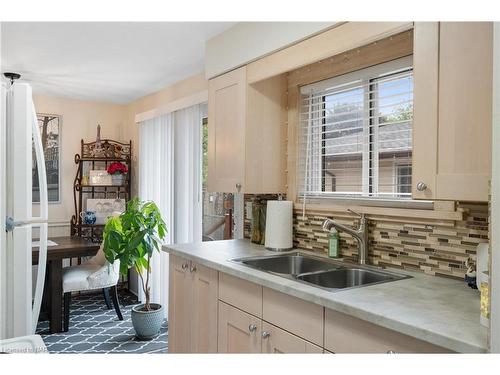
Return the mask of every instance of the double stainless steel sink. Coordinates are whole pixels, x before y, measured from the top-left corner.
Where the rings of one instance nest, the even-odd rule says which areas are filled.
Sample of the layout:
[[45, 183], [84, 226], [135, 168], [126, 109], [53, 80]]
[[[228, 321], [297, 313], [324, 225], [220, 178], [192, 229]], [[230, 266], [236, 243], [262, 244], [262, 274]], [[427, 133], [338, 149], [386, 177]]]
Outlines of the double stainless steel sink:
[[364, 286], [400, 280], [411, 277], [377, 269], [370, 266], [361, 266], [319, 257], [299, 252], [294, 252], [278, 255], [232, 259], [232, 261], [240, 263], [246, 266], [290, 279], [320, 287], [331, 291], [344, 290], [344, 289]]

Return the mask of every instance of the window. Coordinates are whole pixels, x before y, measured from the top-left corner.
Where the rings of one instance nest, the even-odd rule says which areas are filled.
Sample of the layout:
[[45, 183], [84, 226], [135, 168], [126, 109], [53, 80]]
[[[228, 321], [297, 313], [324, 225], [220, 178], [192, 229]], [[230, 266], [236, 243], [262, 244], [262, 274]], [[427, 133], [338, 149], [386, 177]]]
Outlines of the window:
[[359, 197], [399, 199], [411, 198], [412, 121], [413, 115], [413, 85], [412, 62], [411, 57], [393, 61], [306, 86], [301, 88], [301, 102], [299, 152], [299, 192], [300, 196]]
[[[37, 114], [38, 125], [41, 137], [45, 159], [48, 194], [48, 203], [56, 203], [60, 201], [60, 170], [59, 166], [60, 140], [60, 127], [62, 120], [60, 115]], [[39, 204], [40, 200], [38, 174], [34, 146], [32, 153], [33, 153], [32, 174], [33, 178], [32, 191], [32, 201]]]
[[398, 197], [399, 196], [411, 195], [411, 179], [412, 169], [411, 165], [398, 165], [396, 170], [397, 172], [396, 179], [397, 177], [396, 183]]

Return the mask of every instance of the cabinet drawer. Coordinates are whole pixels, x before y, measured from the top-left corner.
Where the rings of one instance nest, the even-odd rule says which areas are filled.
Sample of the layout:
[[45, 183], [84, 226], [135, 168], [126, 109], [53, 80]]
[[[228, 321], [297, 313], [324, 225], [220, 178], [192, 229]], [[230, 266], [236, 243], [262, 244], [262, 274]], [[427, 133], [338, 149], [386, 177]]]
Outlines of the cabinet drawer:
[[319, 346], [323, 347], [324, 307], [304, 301], [299, 299], [264, 287], [263, 292], [263, 298], [262, 315], [264, 320], [284, 329]]
[[297, 354], [301, 353], [322, 354], [323, 352], [322, 348], [307, 341], [273, 325], [263, 321], [262, 326], [262, 333], [266, 335], [262, 339], [262, 353], [269, 353], [273, 354], [284, 353], [293, 353]]
[[332, 310], [326, 309], [325, 314], [325, 349], [335, 353], [385, 353], [392, 351], [399, 353], [450, 353], [451, 351], [397, 332]]
[[219, 272], [219, 299], [246, 312], [258, 317], [262, 317], [262, 287], [258, 285], [230, 275]]

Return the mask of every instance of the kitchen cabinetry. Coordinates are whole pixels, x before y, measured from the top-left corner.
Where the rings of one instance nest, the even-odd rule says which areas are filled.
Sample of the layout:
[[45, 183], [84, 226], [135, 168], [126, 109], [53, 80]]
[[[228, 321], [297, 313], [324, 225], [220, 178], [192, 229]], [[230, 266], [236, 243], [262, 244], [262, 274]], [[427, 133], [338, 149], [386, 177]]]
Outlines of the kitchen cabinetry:
[[221, 192], [276, 193], [285, 191], [286, 147], [286, 76], [278, 76], [253, 84], [247, 84], [246, 66], [209, 80], [208, 127], [208, 190]]
[[262, 321], [258, 318], [254, 316], [220, 301], [219, 306], [218, 348], [218, 353], [261, 353], [261, 335]]
[[212, 353], [217, 352], [217, 312], [218, 272], [214, 270], [177, 256], [170, 255], [170, 267], [169, 320], [169, 351], [175, 353]]
[[414, 39], [414, 113], [413, 136], [413, 197], [419, 199], [457, 200], [470, 201], [487, 201], [491, 168], [492, 90], [492, 62], [493, 26], [491, 22], [461, 22], [421, 23], [417, 22], [415, 26]]
[[320, 354], [324, 352], [322, 348], [307, 341], [284, 330], [266, 322], [262, 322], [262, 353], [311, 353]]
[[254, 316], [235, 307], [229, 305], [219, 300], [218, 353], [324, 353], [322, 348]]
[[169, 339], [169, 352], [182, 353], [384, 353], [390, 352], [407, 353], [448, 353], [448, 350], [394, 331], [318, 305], [206, 267], [180, 257], [171, 255], [170, 260]]
[[271, 323], [313, 343], [322, 346], [323, 344], [323, 321], [324, 309], [323, 307], [276, 291], [268, 288], [263, 288], [263, 319]]
[[408, 336], [338, 312], [329, 309], [325, 309], [325, 331], [324, 346], [326, 350], [336, 353], [440, 353], [451, 353], [445, 349]]

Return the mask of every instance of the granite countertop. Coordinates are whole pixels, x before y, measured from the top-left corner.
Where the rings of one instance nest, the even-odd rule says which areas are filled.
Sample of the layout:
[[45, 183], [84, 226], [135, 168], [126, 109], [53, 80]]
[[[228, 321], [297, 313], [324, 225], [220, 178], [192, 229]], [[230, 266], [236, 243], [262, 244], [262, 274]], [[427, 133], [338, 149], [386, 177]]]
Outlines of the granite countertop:
[[[326, 307], [373, 323], [457, 352], [472, 353], [487, 352], [487, 329], [479, 324], [480, 299], [478, 291], [468, 288], [464, 282], [412, 272], [397, 270], [393, 272], [414, 276], [402, 280], [333, 292], [254, 269], [232, 261], [232, 259], [250, 256], [276, 255], [276, 252], [267, 251], [263, 246], [254, 244], [247, 240], [229, 240], [164, 246], [163, 250], [217, 270]], [[298, 250], [305, 253], [311, 253], [299, 248]]]

